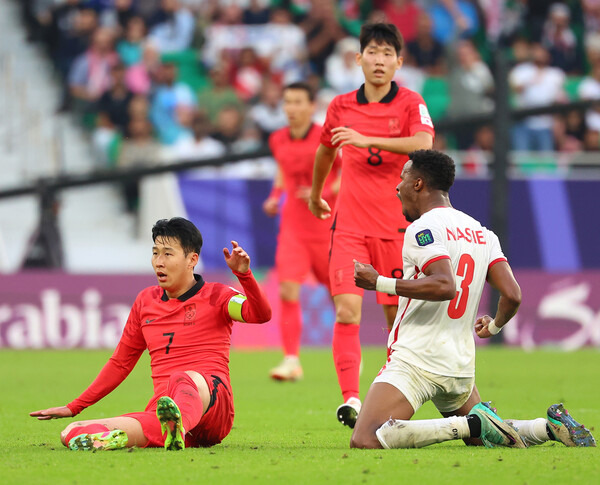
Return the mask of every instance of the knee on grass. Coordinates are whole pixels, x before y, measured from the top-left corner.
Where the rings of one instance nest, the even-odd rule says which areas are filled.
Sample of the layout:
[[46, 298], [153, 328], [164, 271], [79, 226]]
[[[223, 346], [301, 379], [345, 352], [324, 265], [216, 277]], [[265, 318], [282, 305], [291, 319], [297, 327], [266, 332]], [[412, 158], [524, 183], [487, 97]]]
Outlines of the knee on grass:
[[350, 443], [350, 448], [363, 449], [381, 449], [382, 447], [375, 434], [375, 433], [368, 434], [364, 433], [354, 433], [351, 438]]

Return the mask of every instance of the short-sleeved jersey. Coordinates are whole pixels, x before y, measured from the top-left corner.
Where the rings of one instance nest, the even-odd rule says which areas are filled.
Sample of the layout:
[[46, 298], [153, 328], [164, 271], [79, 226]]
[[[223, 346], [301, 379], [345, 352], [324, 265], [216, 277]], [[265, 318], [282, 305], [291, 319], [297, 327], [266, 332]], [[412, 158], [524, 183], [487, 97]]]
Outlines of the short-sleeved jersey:
[[[403, 166], [408, 159], [407, 155], [398, 154], [377, 149], [358, 148], [348, 144], [342, 148], [342, 178], [334, 221], [336, 228], [348, 232], [386, 239], [396, 239], [408, 224], [402, 214], [400, 203], [396, 196], [395, 188], [399, 182]], [[325, 124], [322, 130], [320, 142], [324, 145], [331, 148], [332, 129], [339, 127], [349, 127], [366, 136], [378, 137], [399, 138], [412, 136], [419, 132], [424, 132], [434, 135], [434, 128], [425, 103], [419, 94], [392, 83], [391, 91], [378, 103], [369, 103], [366, 99], [363, 86], [356, 91], [337, 96], [333, 99], [328, 108]]]
[[[320, 220], [311, 213], [306, 202], [294, 195], [300, 187], [311, 188], [312, 182], [315, 154], [320, 142], [321, 126], [312, 124], [303, 138], [292, 138], [289, 127], [284, 127], [272, 133], [269, 139], [269, 145], [274, 158], [277, 162], [282, 174], [286, 199], [282, 208], [280, 226], [280, 231], [291, 231], [297, 236], [303, 239], [328, 239], [331, 222], [326, 220]], [[332, 209], [335, 205], [336, 198], [331, 189], [331, 185], [338, 175], [341, 163], [339, 155], [335, 161], [330, 173], [326, 180], [323, 194]]]
[[153, 382], [155, 396], [166, 390], [169, 377], [175, 371], [193, 370], [205, 374], [216, 374], [229, 381], [229, 357], [230, 339], [233, 322], [228, 310], [231, 300], [237, 297], [243, 298], [240, 292], [223, 284], [205, 282], [198, 276], [196, 285], [183, 295], [178, 298], [169, 299], [160, 286], [153, 286], [145, 289], [139, 293], [132, 307], [120, 341], [138, 350], [148, 349], [150, 356]]
[[388, 342], [394, 356], [425, 370], [440, 375], [458, 377], [473, 377], [475, 372], [475, 347], [473, 333], [478, 307], [489, 268], [500, 261], [505, 261], [497, 236], [467, 214], [452, 208], [436, 208], [424, 214], [407, 228], [403, 249], [404, 279], [425, 278], [424, 272], [430, 263], [445, 258], [450, 259], [455, 277], [457, 292], [454, 300], [438, 302], [400, 297], [396, 319]]

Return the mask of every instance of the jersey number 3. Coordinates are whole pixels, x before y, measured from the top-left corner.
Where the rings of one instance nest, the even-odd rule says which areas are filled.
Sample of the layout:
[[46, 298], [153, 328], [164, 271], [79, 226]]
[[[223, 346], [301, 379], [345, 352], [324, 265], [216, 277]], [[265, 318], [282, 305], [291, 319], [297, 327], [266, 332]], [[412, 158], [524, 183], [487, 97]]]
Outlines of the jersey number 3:
[[457, 269], [457, 276], [462, 277], [462, 281], [460, 285], [460, 289], [454, 298], [449, 304], [448, 311], [448, 316], [453, 319], [458, 319], [462, 317], [466, 310], [469, 294], [469, 286], [473, 280], [475, 265], [473, 258], [468, 254], [463, 254], [460, 258]]

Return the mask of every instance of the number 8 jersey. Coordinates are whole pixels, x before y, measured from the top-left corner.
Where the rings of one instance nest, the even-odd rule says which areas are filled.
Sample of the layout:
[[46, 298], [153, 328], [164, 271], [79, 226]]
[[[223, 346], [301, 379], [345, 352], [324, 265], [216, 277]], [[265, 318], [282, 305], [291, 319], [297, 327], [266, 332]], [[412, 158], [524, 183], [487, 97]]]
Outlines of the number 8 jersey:
[[404, 279], [425, 278], [424, 272], [428, 265], [440, 259], [450, 259], [456, 281], [456, 297], [450, 301], [426, 301], [400, 297], [396, 319], [388, 343], [394, 357], [436, 374], [455, 377], [471, 377], [475, 375], [475, 348], [473, 330], [479, 304], [489, 268], [496, 263], [506, 260], [496, 235], [467, 214], [450, 207], [430, 209], [406, 229], [403, 251]]

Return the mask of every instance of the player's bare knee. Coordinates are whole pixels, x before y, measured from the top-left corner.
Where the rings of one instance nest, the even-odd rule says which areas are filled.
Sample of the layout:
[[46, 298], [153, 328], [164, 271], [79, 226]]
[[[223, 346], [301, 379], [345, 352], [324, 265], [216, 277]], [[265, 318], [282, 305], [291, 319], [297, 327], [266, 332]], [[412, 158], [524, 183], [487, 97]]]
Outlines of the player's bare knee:
[[359, 324], [361, 316], [360, 308], [358, 311], [353, 308], [345, 306], [337, 306], [336, 309], [336, 321], [341, 323], [352, 324]]
[[375, 449], [382, 448], [374, 433], [353, 433], [350, 442], [350, 448], [363, 449]]

